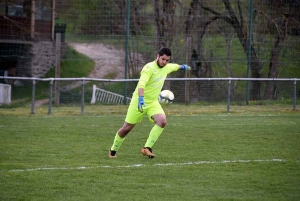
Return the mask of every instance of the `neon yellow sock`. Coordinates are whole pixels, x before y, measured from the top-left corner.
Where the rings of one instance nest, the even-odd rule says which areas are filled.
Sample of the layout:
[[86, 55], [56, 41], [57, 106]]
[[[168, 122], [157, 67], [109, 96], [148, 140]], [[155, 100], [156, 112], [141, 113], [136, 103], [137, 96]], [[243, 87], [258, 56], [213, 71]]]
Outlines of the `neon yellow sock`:
[[113, 144], [111, 148], [111, 150], [117, 151], [121, 145], [125, 138], [126, 137], [122, 138], [118, 135], [118, 131], [115, 136]]
[[145, 147], [149, 147], [151, 148], [155, 143], [161, 134], [163, 132], [164, 128], [162, 128], [155, 124], [150, 133], [145, 145]]

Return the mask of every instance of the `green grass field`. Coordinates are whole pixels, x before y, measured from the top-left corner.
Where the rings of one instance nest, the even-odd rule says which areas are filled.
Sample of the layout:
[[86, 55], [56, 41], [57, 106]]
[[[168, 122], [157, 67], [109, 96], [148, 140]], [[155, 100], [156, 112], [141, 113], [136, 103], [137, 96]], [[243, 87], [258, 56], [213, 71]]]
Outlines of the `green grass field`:
[[144, 144], [152, 125], [146, 118], [139, 124], [134, 129], [127, 137], [119, 151], [117, 159], [109, 159], [107, 155], [115, 134], [124, 121], [127, 106], [86, 106], [84, 115], [80, 115], [80, 108], [63, 107], [53, 108], [53, 115], [47, 115], [47, 107], [36, 108], [36, 114], [30, 116], [28, 108], [0, 108], [0, 200], [162, 200], [296, 200], [300, 200], [300, 111], [293, 111], [282, 106], [251, 106], [245, 107], [233, 106], [232, 113], [223, 112], [226, 106], [184, 106], [175, 104], [165, 108], [168, 119], [168, 124], [160, 138], [153, 148], [156, 157], [152, 160], [140, 154], [140, 149]]

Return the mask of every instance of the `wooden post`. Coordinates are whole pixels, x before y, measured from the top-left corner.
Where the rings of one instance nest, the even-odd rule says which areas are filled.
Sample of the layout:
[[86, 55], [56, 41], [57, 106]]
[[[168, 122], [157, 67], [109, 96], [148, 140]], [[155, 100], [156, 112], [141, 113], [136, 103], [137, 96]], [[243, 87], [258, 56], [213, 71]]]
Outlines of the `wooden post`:
[[[56, 78], [60, 78], [60, 68], [61, 46], [61, 33], [56, 33], [56, 39], [55, 48], [56, 60], [55, 77]], [[60, 100], [60, 90], [59, 92], [60, 85], [59, 81], [55, 81], [55, 105], [58, 106], [59, 106]]]
[[34, 39], [35, 37], [35, 33], [34, 35], [35, 31], [35, 15], [36, 11], [35, 4], [35, 0], [32, 0], [31, 3], [31, 27], [30, 31], [31, 35], [31, 39]]

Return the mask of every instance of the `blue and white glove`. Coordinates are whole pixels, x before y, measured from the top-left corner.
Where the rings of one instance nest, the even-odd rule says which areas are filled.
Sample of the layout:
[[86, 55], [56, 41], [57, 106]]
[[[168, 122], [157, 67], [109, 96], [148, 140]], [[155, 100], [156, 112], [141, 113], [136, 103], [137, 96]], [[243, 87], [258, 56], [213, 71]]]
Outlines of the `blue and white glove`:
[[185, 64], [182, 64], [181, 66], [181, 70], [191, 70], [191, 67]]
[[138, 101], [138, 110], [141, 112], [143, 112], [143, 106], [146, 106], [144, 102], [144, 96], [139, 96]]

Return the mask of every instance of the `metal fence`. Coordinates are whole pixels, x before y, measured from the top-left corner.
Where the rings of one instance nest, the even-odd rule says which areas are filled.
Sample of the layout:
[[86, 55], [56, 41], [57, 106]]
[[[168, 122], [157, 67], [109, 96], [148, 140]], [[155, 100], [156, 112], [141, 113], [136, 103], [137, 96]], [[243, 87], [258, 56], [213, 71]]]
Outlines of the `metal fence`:
[[[300, 1], [283, 1], [267, 0], [263, 1], [243, 0], [141, 0], [137, 1], [129, 0], [75, 0], [45, 0], [41, 1], [27, 0], [12, 0], [10, 1], [0, 1], [0, 71], [6, 71], [9, 76], [18, 77], [31, 77], [44, 75], [48, 72], [41, 67], [56, 67], [55, 77], [73, 77], [59, 70], [68, 65], [73, 67], [72, 71], [80, 71], [82, 67], [74, 64], [91, 60], [95, 63], [95, 68], [105, 68], [106, 73], [95, 77], [116, 79], [123, 78], [137, 78], [141, 69], [146, 63], [155, 59], [157, 51], [160, 47], [169, 47], [172, 51], [172, 62], [189, 64], [192, 68], [191, 73], [175, 77], [183, 77], [201, 80], [193, 81], [190, 86], [191, 101], [216, 100], [222, 100], [224, 91], [228, 85], [212, 78], [241, 77], [259, 79], [269, 78], [271, 79], [300, 77], [300, 59], [299, 55], [300, 47]], [[250, 82], [244, 80], [236, 81], [232, 80], [231, 99], [238, 99], [242, 101], [263, 100], [277, 100], [290, 94], [291, 87], [286, 82], [268, 81], [261, 80]], [[59, 55], [66, 51], [32, 51], [41, 47], [33, 45], [39, 41], [47, 39], [51, 45], [55, 43], [55, 33], [61, 33], [62, 44], [69, 52], [76, 51], [87, 56], [79, 59], [78, 54]], [[178, 93], [182, 95], [181, 88], [187, 88], [185, 84], [176, 88], [177, 84], [171, 84]], [[201, 78], [210, 78], [211, 82], [202, 81]], [[50, 60], [49, 56], [55, 56], [56, 60]], [[125, 87], [121, 94], [128, 93]], [[185, 101], [186, 95], [178, 98]], [[76, 76], [90, 77], [85, 74]], [[63, 30], [58, 30], [61, 24]], [[108, 46], [104, 50], [101, 46]]]
[[[167, 78], [165, 82], [171, 82], [171, 84], [165, 84], [164, 88], [167, 87], [175, 93], [175, 103], [189, 104], [194, 102], [192, 98], [196, 97], [197, 102], [203, 95], [202, 100], [212, 104], [222, 102], [227, 104], [226, 112], [230, 112], [231, 102], [244, 102], [244, 104], [248, 104], [246, 100], [246, 96], [247, 92], [245, 86], [244, 89], [244, 97], [235, 97], [234, 94], [235, 82], [244, 82], [244, 87], [247, 82], [269, 82], [284, 83], [287, 94], [280, 94], [281, 99], [289, 100], [291, 104], [291, 109], [296, 110], [297, 103], [297, 99], [299, 99], [300, 93], [296, 90], [300, 80], [299, 78], [284, 79], [256, 78], [257, 79], [251, 78]], [[48, 95], [46, 103], [48, 103], [48, 114], [52, 114], [52, 109], [55, 102], [54, 98], [55, 94], [54, 95], [55, 82], [76, 82], [76, 85], [73, 84], [72, 90], [76, 90], [79, 97], [75, 102], [81, 106], [81, 114], [83, 114], [85, 105], [91, 103], [98, 103], [93, 92], [95, 89], [95, 85], [91, 88], [87, 89], [86, 86], [89, 82], [97, 82], [100, 88], [102, 83], [124, 83], [122, 84], [134, 83], [133, 86], [135, 86], [138, 79], [109, 79], [87, 78], [47, 78], [43, 79], [39, 78], [17, 77], [0, 76], [0, 79], [27, 81], [27, 87], [31, 87], [31, 114], [35, 113], [36, 102], [39, 101], [37, 94], [42, 92], [38, 90], [38, 85], [47, 83], [49, 87], [46, 91]], [[200, 83], [203, 90], [203, 83], [209, 86], [211, 82], [216, 82], [215, 86], [219, 87], [207, 88], [211, 97], [207, 97], [204, 92], [191, 90], [190, 86]], [[111, 101], [111, 99], [102, 99], [101, 104], [105, 104], [104, 100], [109, 100], [108, 104], [128, 104], [130, 97], [126, 97], [130, 92], [123, 94], [118, 94], [119, 97], [123, 96], [124, 103]], [[65, 89], [62, 87], [59, 91], [63, 93]], [[12, 102], [17, 101], [12, 98]], [[181, 88], [178, 90], [178, 85]], [[112, 93], [116, 95], [117, 93], [110, 92]], [[88, 97], [85, 96], [89, 93]]]

